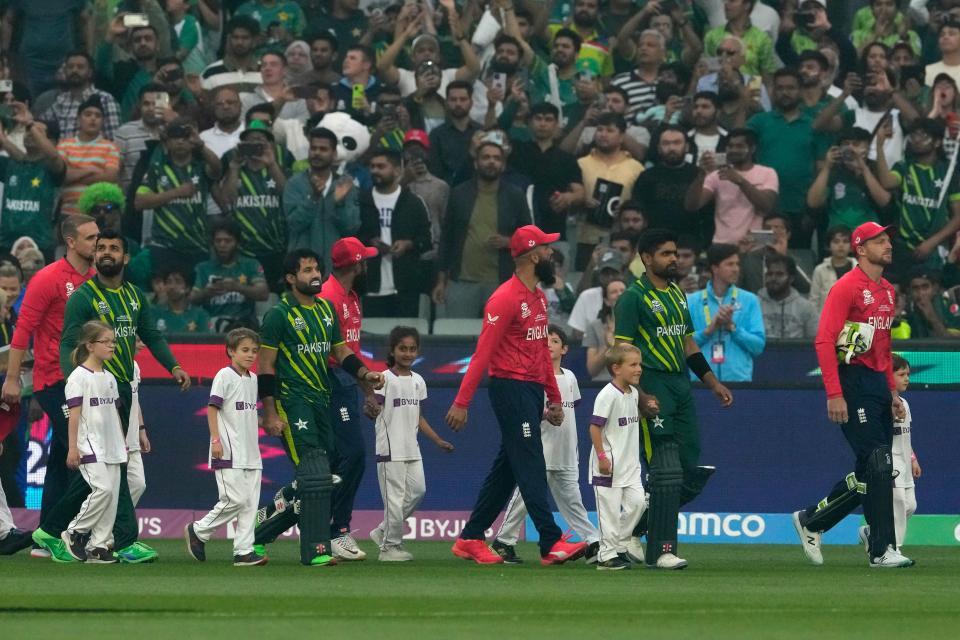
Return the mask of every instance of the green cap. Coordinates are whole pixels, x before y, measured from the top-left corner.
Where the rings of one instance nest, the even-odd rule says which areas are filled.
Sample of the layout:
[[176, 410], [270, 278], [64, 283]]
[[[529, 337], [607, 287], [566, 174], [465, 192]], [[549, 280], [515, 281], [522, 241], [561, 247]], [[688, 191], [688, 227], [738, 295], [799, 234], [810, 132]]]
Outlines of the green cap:
[[272, 143], [275, 139], [271, 129], [267, 124], [260, 120], [252, 120], [247, 126], [244, 131], [240, 133], [240, 139], [245, 140], [248, 134], [255, 132], [260, 132], [267, 136]]

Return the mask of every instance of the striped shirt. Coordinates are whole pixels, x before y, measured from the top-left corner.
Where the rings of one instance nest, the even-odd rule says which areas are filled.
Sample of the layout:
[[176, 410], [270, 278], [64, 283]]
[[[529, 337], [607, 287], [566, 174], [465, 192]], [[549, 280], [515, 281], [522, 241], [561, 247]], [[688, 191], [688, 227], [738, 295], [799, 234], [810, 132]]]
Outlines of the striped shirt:
[[44, 112], [40, 119], [48, 121], [53, 119], [58, 123], [61, 140], [77, 136], [77, 129], [78, 109], [89, 97], [95, 94], [99, 97], [103, 110], [103, 136], [110, 140], [114, 139], [115, 133], [120, 126], [121, 121], [119, 105], [114, 97], [107, 92], [98, 90], [90, 85], [78, 96], [74, 96], [68, 91], [59, 93], [50, 108]]
[[143, 151], [147, 150], [147, 142], [153, 140], [159, 140], [158, 133], [149, 131], [142, 119], [123, 124], [118, 130], [114, 139], [121, 153], [122, 167], [120, 175], [120, 185], [126, 191], [130, 184], [134, 171]]
[[[121, 162], [119, 149], [115, 143], [102, 137], [98, 137], [90, 142], [81, 141], [78, 137], [62, 140], [57, 147], [59, 153], [67, 165], [67, 169], [90, 169], [119, 171]], [[77, 202], [82, 192], [86, 188], [86, 184], [66, 183], [62, 190], [62, 212], [66, 215], [81, 213], [77, 207]]]
[[628, 107], [627, 118], [631, 123], [637, 114], [646, 110], [656, 104], [656, 80], [648, 82], [639, 77], [635, 69], [612, 77], [611, 84], [624, 90], [628, 97]]

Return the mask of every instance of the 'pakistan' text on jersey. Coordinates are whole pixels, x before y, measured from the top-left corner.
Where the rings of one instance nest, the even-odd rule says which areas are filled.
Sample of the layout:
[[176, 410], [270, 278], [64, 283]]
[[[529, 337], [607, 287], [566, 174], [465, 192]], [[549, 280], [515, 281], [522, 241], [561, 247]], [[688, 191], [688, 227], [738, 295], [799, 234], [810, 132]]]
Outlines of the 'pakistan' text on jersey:
[[239, 187], [233, 210], [234, 217], [240, 229], [241, 235], [239, 246], [245, 255], [253, 257], [267, 254], [282, 253], [286, 251], [287, 245], [286, 217], [283, 211], [281, 201], [282, 191], [265, 168], [260, 171], [253, 171], [243, 167], [239, 171]]
[[165, 340], [156, 327], [149, 301], [140, 289], [131, 283], [125, 282], [117, 289], [107, 288], [96, 276], [84, 283], [68, 298], [64, 313], [63, 338], [60, 345], [60, 365], [66, 377], [74, 368], [71, 355], [80, 337], [82, 326], [88, 321], [99, 320], [113, 327], [116, 341], [114, 356], [104, 363], [104, 367], [121, 383], [130, 384], [134, 379], [134, 359], [136, 339], [138, 335], [153, 355], [168, 371], [173, 369], [177, 364]]
[[671, 283], [664, 289], [657, 289], [645, 274], [633, 283], [620, 297], [614, 315], [616, 320], [615, 339], [633, 344], [641, 350], [643, 367], [669, 373], [683, 373], [687, 371], [685, 347], [686, 336], [695, 333], [690, 315], [685, 294], [676, 283]]
[[278, 304], [268, 311], [264, 318], [261, 333], [261, 348], [277, 350], [276, 374], [279, 385], [279, 398], [294, 396], [313, 402], [328, 404], [331, 386], [327, 359], [333, 347], [343, 343], [337, 315], [328, 301], [318, 298], [315, 303], [307, 306], [300, 305], [291, 293], [285, 293]]
[[149, 167], [137, 192], [158, 194], [176, 189], [186, 182], [193, 182], [196, 188], [195, 194], [187, 198], [177, 198], [155, 209], [152, 240], [157, 246], [189, 254], [207, 256], [209, 252], [207, 241], [206, 203], [209, 192], [209, 181], [206, 175], [203, 162], [194, 158], [188, 166], [182, 167], [173, 164], [164, 153], [159, 152]]
[[949, 218], [949, 208], [953, 202], [960, 200], [960, 191], [955, 176], [947, 189], [947, 194], [938, 208], [937, 202], [946, 177], [948, 165], [946, 161], [940, 160], [933, 167], [913, 162], [898, 162], [891, 171], [899, 180], [902, 194], [898, 229], [901, 236], [910, 249], [914, 249], [933, 234], [943, 228]]

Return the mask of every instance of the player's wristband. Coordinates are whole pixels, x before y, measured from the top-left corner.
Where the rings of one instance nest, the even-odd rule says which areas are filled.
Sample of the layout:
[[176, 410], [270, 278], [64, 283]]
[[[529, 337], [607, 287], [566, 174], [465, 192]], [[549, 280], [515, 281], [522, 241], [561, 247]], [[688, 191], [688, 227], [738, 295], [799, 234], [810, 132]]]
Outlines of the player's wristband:
[[686, 362], [691, 371], [702, 381], [703, 381], [706, 375], [713, 372], [702, 353], [698, 351], [686, 358]]
[[275, 395], [275, 375], [271, 374], [260, 374], [257, 379], [258, 385], [258, 394], [259, 398], [272, 397]]
[[361, 369], [365, 366], [361, 360], [355, 354], [350, 354], [340, 363], [343, 370], [352, 375], [356, 378], [360, 378], [359, 374]]

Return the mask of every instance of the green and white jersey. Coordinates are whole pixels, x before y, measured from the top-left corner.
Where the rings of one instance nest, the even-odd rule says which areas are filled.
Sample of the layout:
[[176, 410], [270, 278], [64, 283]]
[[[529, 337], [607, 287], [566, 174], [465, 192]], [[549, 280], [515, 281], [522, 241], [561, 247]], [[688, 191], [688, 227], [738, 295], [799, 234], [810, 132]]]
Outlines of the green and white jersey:
[[[224, 265], [215, 258], [201, 262], [196, 265], [196, 279], [193, 287], [202, 290], [219, 279], [232, 279], [243, 285], [252, 285], [265, 280], [262, 266], [254, 259], [238, 255], [232, 264]], [[209, 299], [204, 306], [211, 317], [249, 318], [255, 316], [255, 302], [237, 291], [229, 291]]]
[[319, 298], [311, 305], [300, 305], [292, 293], [284, 293], [280, 300], [264, 317], [261, 332], [261, 347], [278, 351], [275, 367], [280, 399], [293, 396], [326, 405], [329, 401], [331, 386], [328, 358], [334, 345], [344, 344], [336, 312], [328, 301]]
[[84, 283], [68, 298], [64, 313], [64, 325], [60, 350], [60, 364], [65, 377], [75, 368], [72, 359], [72, 352], [77, 345], [84, 323], [93, 320], [99, 320], [113, 327], [116, 343], [114, 356], [104, 363], [104, 367], [121, 383], [130, 384], [134, 377], [134, 356], [138, 334], [153, 356], [169, 371], [178, 365], [162, 335], [157, 329], [150, 303], [141, 290], [130, 282], [125, 282], [117, 289], [107, 288], [97, 276]]
[[233, 210], [235, 219], [241, 230], [240, 249], [246, 256], [254, 256], [285, 252], [287, 247], [287, 235], [286, 218], [282, 206], [282, 191], [265, 168], [260, 171], [253, 171], [243, 167], [239, 171], [240, 178], [238, 193]]
[[614, 315], [616, 322], [614, 339], [633, 344], [641, 350], [643, 367], [670, 373], [683, 373], [687, 371], [685, 348], [685, 337], [694, 333], [693, 325], [687, 305], [686, 296], [676, 283], [670, 283], [666, 289], [656, 289], [645, 274], [627, 288], [618, 301]]
[[62, 181], [62, 176], [57, 176], [50, 172], [42, 162], [21, 162], [8, 157], [0, 157], [0, 181], [4, 183], [2, 209], [0, 216], [0, 246], [9, 248], [20, 236], [27, 236], [33, 239], [41, 250], [48, 250], [55, 244], [52, 217], [56, 202], [57, 193]]
[[178, 198], [154, 209], [152, 240], [157, 246], [188, 254], [205, 256], [209, 254], [206, 205], [210, 189], [210, 182], [206, 174], [203, 161], [194, 157], [186, 167], [174, 165], [162, 150], [157, 150], [137, 192], [158, 194], [178, 188], [187, 181], [193, 182], [197, 189], [193, 196], [186, 198]]
[[913, 162], [899, 162], [893, 167], [892, 172], [900, 182], [901, 196], [900, 200], [899, 233], [910, 249], [914, 249], [946, 224], [950, 216], [949, 209], [951, 203], [960, 200], [960, 189], [955, 175], [947, 189], [946, 195], [938, 208], [937, 203], [947, 173], [948, 163], [944, 160], [940, 160], [933, 167]]

